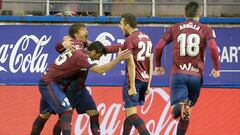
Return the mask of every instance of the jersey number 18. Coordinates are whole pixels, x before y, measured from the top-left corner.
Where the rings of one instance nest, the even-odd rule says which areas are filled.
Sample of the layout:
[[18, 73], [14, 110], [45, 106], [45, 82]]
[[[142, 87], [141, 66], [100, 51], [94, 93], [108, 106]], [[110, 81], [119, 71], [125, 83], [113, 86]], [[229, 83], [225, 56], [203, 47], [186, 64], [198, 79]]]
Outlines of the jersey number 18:
[[[198, 34], [189, 34], [188, 36], [184, 33], [180, 34], [178, 37], [178, 41], [180, 44], [180, 56], [186, 56], [186, 54], [189, 56], [197, 56], [199, 54], [199, 50], [200, 38]], [[186, 46], [187, 44], [187, 48]]]

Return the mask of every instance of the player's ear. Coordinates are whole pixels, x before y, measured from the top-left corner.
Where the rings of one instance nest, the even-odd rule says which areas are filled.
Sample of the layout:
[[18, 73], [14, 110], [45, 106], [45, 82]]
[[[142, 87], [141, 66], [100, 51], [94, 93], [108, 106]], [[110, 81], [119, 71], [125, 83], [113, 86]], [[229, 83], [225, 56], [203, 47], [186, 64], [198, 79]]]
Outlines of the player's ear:
[[78, 35], [78, 31], [77, 33], [74, 33], [74, 38], [76, 39]]
[[186, 13], [183, 14], [184, 18], [187, 18]]
[[93, 56], [94, 55], [96, 54], [96, 50], [92, 50], [91, 52]]
[[198, 9], [197, 13], [197, 17], [202, 17], [203, 15], [203, 14], [202, 10]]

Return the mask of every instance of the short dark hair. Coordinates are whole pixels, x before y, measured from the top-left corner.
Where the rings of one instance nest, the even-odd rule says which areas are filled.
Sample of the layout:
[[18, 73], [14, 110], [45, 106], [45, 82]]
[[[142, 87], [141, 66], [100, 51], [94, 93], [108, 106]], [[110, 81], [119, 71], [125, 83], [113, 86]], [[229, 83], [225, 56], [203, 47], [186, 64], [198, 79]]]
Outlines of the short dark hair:
[[193, 18], [193, 17], [197, 17], [198, 16], [199, 8], [199, 4], [196, 2], [192, 1], [188, 3], [185, 7], [185, 11], [186, 17]]
[[79, 29], [87, 27], [82, 23], [74, 23], [74, 24], [70, 26], [69, 30], [68, 34], [69, 32], [70, 37], [75, 38], [74, 34], [76, 34], [79, 30]]
[[129, 24], [130, 27], [135, 28], [137, 27], [137, 23], [136, 18], [133, 14], [127, 13], [129, 14], [123, 14], [121, 17], [121, 19], [124, 18], [124, 24]]
[[94, 41], [96, 42], [92, 42], [87, 48], [87, 50], [91, 51], [94, 50], [97, 52], [95, 53], [106, 54], [106, 50], [103, 44], [99, 41]]

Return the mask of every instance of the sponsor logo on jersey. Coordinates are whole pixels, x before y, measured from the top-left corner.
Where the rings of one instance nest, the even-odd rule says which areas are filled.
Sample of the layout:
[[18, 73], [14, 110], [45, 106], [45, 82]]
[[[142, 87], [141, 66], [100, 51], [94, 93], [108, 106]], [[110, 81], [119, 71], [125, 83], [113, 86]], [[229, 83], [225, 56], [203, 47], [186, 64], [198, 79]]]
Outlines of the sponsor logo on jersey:
[[180, 69], [183, 70], [194, 72], [199, 72], [199, 69], [191, 65], [193, 64], [189, 63], [187, 64], [185, 64], [179, 65]]

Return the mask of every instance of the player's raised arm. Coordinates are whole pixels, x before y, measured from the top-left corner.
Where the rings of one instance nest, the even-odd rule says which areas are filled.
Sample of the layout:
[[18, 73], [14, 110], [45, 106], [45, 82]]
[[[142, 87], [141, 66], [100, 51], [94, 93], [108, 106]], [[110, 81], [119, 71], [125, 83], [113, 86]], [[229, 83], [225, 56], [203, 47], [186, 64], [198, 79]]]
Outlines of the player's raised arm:
[[122, 60], [124, 60], [128, 58], [131, 54], [131, 53], [130, 51], [126, 49], [127, 50], [122, 51], [120, 50], [117, 57], [113, 60], [110, 62], [100, 66], [98, 65], [96, 65], [90, 68], [90, 71], [100, 74], [104, 73], [110, 70], [115, 66]]
[[75, 50], [75, 46], [74, 46], [72, 41], [70, 40], [64, 40], [62, 43], [62, 45], [65, 49], [73, 51]]
[[114, 53], [118, 52], [119, 49], [124, 50], [123, 46], [124, 47], [125, 46], [121, 44], [117, 44], [115, 45], [105, 46], [106, 52], [109, 53]]
[[63, 47], [62, 42], [60, 42], [55, 45], [55, 50], [60, 53], [63, 53], [66, 49]]

